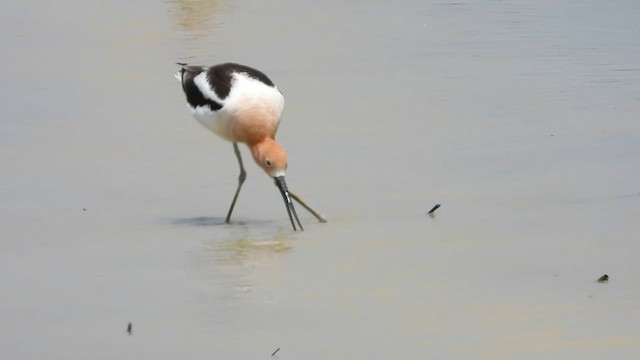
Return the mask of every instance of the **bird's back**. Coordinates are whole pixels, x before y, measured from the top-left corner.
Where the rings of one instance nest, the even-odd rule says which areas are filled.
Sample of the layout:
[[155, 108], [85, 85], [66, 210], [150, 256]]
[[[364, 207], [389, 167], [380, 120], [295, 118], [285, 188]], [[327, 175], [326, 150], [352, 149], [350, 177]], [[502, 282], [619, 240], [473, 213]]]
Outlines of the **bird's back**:
[[182, 64], [182, 69], [175, 75], [181, 82], [186, 98], [195, 118], [203, 125], [225, 139], [235, 142], [251, 142], [254, 138], [266, 136], [274, 137], [284, 105], [284, 98], [273, 82], [264, 73], [250, 67], [233, 63], [226, 63], [207, 68]]

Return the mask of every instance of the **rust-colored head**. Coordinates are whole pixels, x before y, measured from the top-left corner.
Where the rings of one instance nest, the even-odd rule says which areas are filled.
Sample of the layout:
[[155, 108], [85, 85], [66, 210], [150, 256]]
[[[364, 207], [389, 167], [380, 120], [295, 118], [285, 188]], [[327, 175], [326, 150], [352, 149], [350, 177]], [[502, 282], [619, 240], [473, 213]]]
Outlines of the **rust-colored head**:
[[298, 230], [294, 222], [294, 217], [302, 232], [303, 229], [294, 207], [291, 196], [288, 190], [285, 180], [285, 175], [287, 167], [287, 157], [283, 148], [271, 138], [268, 138], [258, 143], [249, 146], [255, 161], [267, 174], [273, 178], [275, 184], [283, 197], [288, 215], [294, 230]]
[[270, 138], [266, 138], [265, 140], [251, 146], [250, 147], [254, 160], [267, 174], [273, 178], [284, 176], [287, 168], [287, 157], [283, 148], [274, 140]]

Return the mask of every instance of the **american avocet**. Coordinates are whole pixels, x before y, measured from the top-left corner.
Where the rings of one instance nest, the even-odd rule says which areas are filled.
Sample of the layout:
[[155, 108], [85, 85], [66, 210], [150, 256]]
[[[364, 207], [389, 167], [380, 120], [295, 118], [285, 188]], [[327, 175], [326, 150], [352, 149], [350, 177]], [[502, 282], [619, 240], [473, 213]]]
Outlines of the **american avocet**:
[[225, 220], [228, 224], [246, 175], [238, 143], [244, 143], [248, 146], [255, 161], [275, 182], [283, 197], [292, 226], [297, 231], [293, 218], [295, 218], [301, 230], [304, 230], [297, 215], [291, 199], [295, 200], [313, 214], [321, 222], [326, 222], [326, 218], [308, 205], [299, 197], [288, 190], [285, 180], [285, 172], [287, 168], [287, 157], [283, 148], [275, 141], [275, 137], [284, 105], [284, 98], [273, 82], [261, 71], [240, 64], [228, 63], [207, 67], [195, 66], [179, 63], [182, 67], [175, 76], [181, 82], [183, 90], [194, 117], [205, 127], [226, 140], [232, 142], [240, 169], [237, 188]]

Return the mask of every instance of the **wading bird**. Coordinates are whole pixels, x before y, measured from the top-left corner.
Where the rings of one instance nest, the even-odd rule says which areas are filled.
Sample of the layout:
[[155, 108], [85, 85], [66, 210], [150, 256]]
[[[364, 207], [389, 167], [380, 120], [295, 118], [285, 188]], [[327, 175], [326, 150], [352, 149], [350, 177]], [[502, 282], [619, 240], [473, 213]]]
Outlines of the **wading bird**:
[[301, 231], [303, 229], [292, 202], [292, 198], [309, 211], [321, 222], [326, 222], [326, 218], [308, 205], [298, 196], [288, 190], [285, 180], [285, 174], [287, 167], [287, 157], [283, 148], [274, 140], [284, 106], [284, 97], [272, 81], [261, 71], [240, 64], [228, 63], [208, 67], [196, 66], [178, 63], [182, 67], [175, 76], [181, 83], [188, 104], [195, 118], [205, 127], [224, 139], [233, 143], [233, 147], [240, 169], [237, 188], [225, 220], [228, 224], [246, 175], [238, 143], [243, 143], [247, 145], [257, 165], [272, 177], [284, 200], [289, 218], [294, 229], [297, 230], [294, 217]]

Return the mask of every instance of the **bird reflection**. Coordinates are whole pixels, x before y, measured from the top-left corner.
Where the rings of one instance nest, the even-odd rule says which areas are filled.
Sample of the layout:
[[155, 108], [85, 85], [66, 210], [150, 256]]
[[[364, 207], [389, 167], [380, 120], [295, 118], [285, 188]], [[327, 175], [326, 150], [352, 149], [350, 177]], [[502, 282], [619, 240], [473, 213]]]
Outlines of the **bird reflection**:
[[204, 35], [211, 26], [210, 22], [213, 16], [220, 6], [220, 0], [170, 0], [169, 3], [173, 5], [170, 11], [172, 17], [177, 25], [181, 27], [185, 31], [196, 37]]
[[292, 234], [288, 229], [276, 234], [262, 237], [249, 226], [237, 226], [222, 239], [211, 240], [204, 248], [193, 256], [193, 264], [206, 282], [211, 282], [226, 289], [225, 296], [236, 300], [247, 299], [246, 295], [255, 294], [256, 288], [262, 288], [265, 282], [281, 277], [282, 264], [287, 254], [292, 250], [293, 242]]
[[225, 253], [229, 256], [227, 260], [220, 258], [217, 260], [226, 261], [232, 261], [241, 267], [258, 268], [271, 266], [274, 261], [278, 262], [277, 258], [281, 255], [290, 251], [292, 247], [292, 243], [288, 233], [277, 233], [272, 239], [256, 240], [251, 240], [244, 238], [229, 240], [225, 241], [218, 246], [218, 251]]

